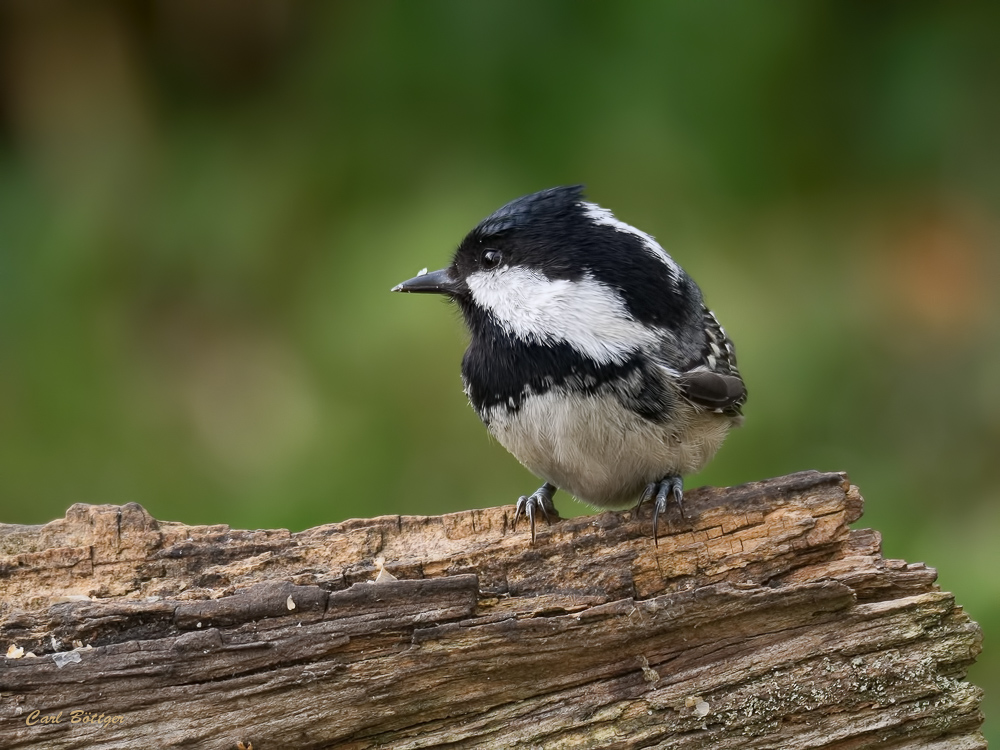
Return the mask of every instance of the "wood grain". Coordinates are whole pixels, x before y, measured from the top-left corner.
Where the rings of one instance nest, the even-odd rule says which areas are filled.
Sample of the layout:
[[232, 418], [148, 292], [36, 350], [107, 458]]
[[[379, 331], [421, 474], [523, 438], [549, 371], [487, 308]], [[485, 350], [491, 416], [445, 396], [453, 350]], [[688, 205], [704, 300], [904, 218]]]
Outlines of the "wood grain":
[[352, 520], [293, 533], [283, 530], [248, 531], [156, 521], [139, 506], [72, 506], [64, 518], [42, 526], [0, 525], [0, 645], [13, 650], [0, 667], [0, 748], [252, 748], [654, 748], [978, 750], [987, 746], [981, 735], [980, 691], [963, 678], [981, 648], [980, 630], [935, 582], [932, 568], [882, 558], [877, 532], [850, 529], [864, 502], [842, 473], [804, 472], [732, 488], [703, 488], [686, 492], [686, 518], [671, 517], [654, 547], [648, 516], [612, 511], [541, 526], [535, 545], [524, 527], [511, 530], [512, 507], [492, 508], [432, 517], [397, 516]]

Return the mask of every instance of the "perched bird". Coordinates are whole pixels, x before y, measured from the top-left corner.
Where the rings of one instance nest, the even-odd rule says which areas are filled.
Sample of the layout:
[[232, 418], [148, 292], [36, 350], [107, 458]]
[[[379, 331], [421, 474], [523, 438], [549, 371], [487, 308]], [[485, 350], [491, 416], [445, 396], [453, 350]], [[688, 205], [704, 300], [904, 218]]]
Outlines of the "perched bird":
[[444, 294], [456, 302], [472, 335], [462, 363], [462, 377], [469, 402], [495, 438], [545, 484], [517, 502], [514, 524], [522, 514], [528, 516], [534, 541], [536, 513], [556, 514], [552, 496], [559, 488], [595, 507], [619, 507], [634, 501], [654, 503], [653, 534], [671, 496], [682, 510], [682, 475], [699, 471], [715, 454], [731, 427], [741, 424], [747, 392], [737, 368], [733, 344], [704, 302], [699, 287], [651, 236], [617, 219], [610, 211], [583, 199], [582, 186], [552, 188], [516, 199], [483, 220], [462, 240], [449, 267], [401, 282], [392, 291]]

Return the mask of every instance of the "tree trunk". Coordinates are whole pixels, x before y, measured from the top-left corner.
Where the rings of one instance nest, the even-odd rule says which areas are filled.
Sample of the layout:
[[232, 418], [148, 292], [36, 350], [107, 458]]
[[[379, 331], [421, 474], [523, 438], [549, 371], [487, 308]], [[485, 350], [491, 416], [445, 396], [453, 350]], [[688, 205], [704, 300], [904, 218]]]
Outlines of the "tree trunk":
[[863, 499], [843, 474], [806, 472], [739, 487], [690, 489], [685, 496], [685, 519], [671, 513], [655, 546], [648, 513], [610, 512], [542, 525], [534, 545], [526, 528], [510, 529], [511, 507], [467, 511], [436, 517], [397, 516], [352, 520], [293, 533], [283, 530], [243, 531], [156, 521], [141, 506], [71, 506], [65, 518], [40, 526], [0, 526], [0, 642], [9, 652], [0, 669], [0, 748], [380, 748], [781, 748], [973, 750], [987, 747], [981, 735], [980, 690], [963, 680], [980, 649], [981, 631], [935, 582], [934, 569], [881, 558], [878, 533], [847, 528], [861, 515]]

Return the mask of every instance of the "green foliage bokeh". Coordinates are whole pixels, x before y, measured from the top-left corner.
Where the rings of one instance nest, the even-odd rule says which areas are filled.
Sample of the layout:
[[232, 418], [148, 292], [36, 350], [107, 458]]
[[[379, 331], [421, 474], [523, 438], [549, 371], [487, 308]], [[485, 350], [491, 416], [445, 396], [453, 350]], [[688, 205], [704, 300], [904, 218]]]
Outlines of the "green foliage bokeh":
[[[245, 527], [304, 527], [356, 516], [435, 513], [511, 502], [538, 482], [491, 440], [464, 401], [457, 373], [465, 336], [455, 312], [434, 299], [390, 294], [388, 288], [424, 267], [442, 267], [465, 232], [501, 203], [539, 188], [583, 182], [590, 197], [656, 237], [696, 279], [735, 343], [750, 393], [746, 420], [706, 471], [686, 484], [731, 484], [809, 468], [847, 471], [868, 500], [863, 523], [882, 531], [887, 555], [930, 564], [986, 632], [986, 649], [971, 678], [987, 689], [987, 716], [998, 703], [1000, 664], [990, 641], [1000, 630], [1000, 471], [1000, 223], [1000, 5], [986, 3], [728, 2], [314, 2], [165, 0], [161, 2], [7, 3], [0, 11], [0, 522], [41, 523], [62, 515], [70, 503], [142, 503], [156, 518]], [[559, 495], [563, 514], [588, 512]]]

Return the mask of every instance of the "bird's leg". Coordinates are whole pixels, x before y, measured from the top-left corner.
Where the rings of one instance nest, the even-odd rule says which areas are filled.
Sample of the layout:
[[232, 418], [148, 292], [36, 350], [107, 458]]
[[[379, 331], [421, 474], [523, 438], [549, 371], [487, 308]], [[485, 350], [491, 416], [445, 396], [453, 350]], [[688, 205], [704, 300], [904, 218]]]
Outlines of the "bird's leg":
[[679, 476], [668, 476], [659, 481], [650, 483], [645, 489], [636, 507], [636, 513], [644, 502], [654, 500], [653, 525], [654, 545], [658, 546], [658, 520], [661, 514], [666, 515], [668, 498], [672, 495], [679, 509], [682, 519], [684, 518], [683, 501], [683, 479]]
[[535, 540], [535, 520], [536, 512], [540, 510], [547, 523], [551, 525], [551, 517], [559, 518], [558, 513], [555, 508], [552, 498], [557, 489], [553, 484], [546, 482], [530, 496], [521, 496], [517, 502], [513, 525], [515, 529], [520, 516], [526, 515], [530, 524], [532, 544]]

